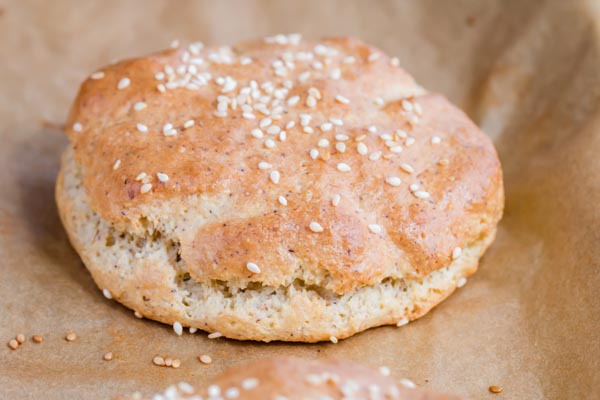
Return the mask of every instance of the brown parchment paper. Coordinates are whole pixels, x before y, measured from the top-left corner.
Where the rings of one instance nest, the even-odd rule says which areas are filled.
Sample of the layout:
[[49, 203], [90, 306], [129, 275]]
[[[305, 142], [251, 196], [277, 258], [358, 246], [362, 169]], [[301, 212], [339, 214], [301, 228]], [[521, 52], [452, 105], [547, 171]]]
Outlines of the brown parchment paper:
[[[480, 399], [600, 399], [600, 4], [592, 1], [445, 0], [409, 1], [0, 1], [0, 342], [0, 399], [108, 398], [137, 390], [150, 394], [180, 380], [200, 384], [232, 365], [275, 354], [348, 358], [371, 366], [389, 365], [395, 377], [409, 377], [422, 386]], [[478, 273], [461, 289], [425, 317], [400, 329], [393, 327], [373, 329], [333, 345], [263, 344], [207, 339], [205, 334], [175, 336], [169, 326], [134, 318], [131, 311], [103, 297], [68, 242], [56, 212], [53, 189], [65, 136], [53, 124], [62, 124], [79, 84], [90, 72], [111, 60], [164, 48], [175, 38], [225, 44], [278, 32], [300, 32], [310, 38], [341, 34], [356, 35], [399, 57], [403, 66], [430, 90], [442, 92], [462, 108], [493, 138], [503, 163], [506, 191], [506, 209], [496, 241], [483, 259]], [[44, 335], [44, 344], [28, 342], [14, 352], [4, 345], [19, 332]], [[182, 366], [178, 370], [152, 366], [151, 359], [156, 353], [181, 358]], [[213, 356], [213, 365], [203, 366], [195, 357], [205, 353]], [[63, 341], [68, 330], [80, 336], [74, 344]], [[503, 386], [503, 394], [489, 394], [488, 385]], [[101, 359], [106, 351], [114, 352], [114, 361], [106, 362]]]

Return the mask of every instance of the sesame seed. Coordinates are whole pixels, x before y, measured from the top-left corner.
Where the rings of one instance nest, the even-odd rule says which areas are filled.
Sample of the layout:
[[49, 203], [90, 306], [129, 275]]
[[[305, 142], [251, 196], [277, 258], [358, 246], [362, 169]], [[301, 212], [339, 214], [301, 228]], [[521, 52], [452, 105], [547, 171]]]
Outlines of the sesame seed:
[[335, 80], [340, 79], [341, 75], [341, 70], [340, 68], [336, 68], [331, 72], [330, 77]]
[[165, 73], [161, 71], [159, 72], [157, 72], [154, 76], [155, 79], [161, 81], [159, 80], [164, 80], [165, 76]]
[[275, 184], [278, 184], [280, 180], [280, 175], [279, 171], [275, 170], [271, 171], [269, 176], [271, 181]]
[[403, 318], [397, 322], [396, 325], [398, 327], [404, 326], [405, 325], [409, 323], [409, 322], [408, 318]]
[[117, 88], [120, 90], [124, 89], [130, 86], [130, 79], [126, 77], [122, 78], [121, 78], [118, 83]]
[[376, 234], [380, 234], [382, 231], [383, 230], [381, 226], [377, 224], [369, 224], [368, 227], [371, 232]]
[[351, 167], [348, 164], [344, 163], [338, 163], [337, 166], [337, 170], [341, 172], [347, 172], [351, 171]]
[[165, 360], [165, 366], [170, 367], [173, 365], [173, 359], [170, 357], [166, 357]]
[[437, 136], [435, 136], [431, 138], [431, 143], [435, 145], [441, 143], [441, 138]]
[[148, 127], [146, 125], [139, 123], [138, 124], [137, 122], [136, 127], [139, 132], [145, 133], [148, 132]]
[[329, 142], [327, 139], [323, 138], [318, 141], [318, 147], [322, 147], [323, 148], [328, 147], [330, 143]]
[[319, 233], [320, 233], [324, 231], [324, 229], [318, 222], [313, 221], [309, 224], [309, 228], [312, 232]]
[[34, 335], [32, 338], [33, 342], [38, 343], [42, 343], [43, 341], [43, 337], [39, 335]]
[[397, 154], [402, 152], [403, 150], [402, 146], [398, 145], [397, 146], [393, 146], [389, 148], [390, 152]]
[[267, 139], [266, 139], [264, 143], [265, 147], [270, 148], [274, 148], [276, 145], [275, 141], [273, 139], [269, 138]]
[[135, 310], [134, 313], [134, 315], [135, 317], [140, 319], [144, 317], [143, 316], [139, 311]]
[[320, 129], [325, 132], [329, 131], [333, 128], [333, 124], [331, 122], [327, 122], [320, 125]]
[[185, 125], [183, 125], [185, 129], [188, 129], [194, 126], [195, 125], [195, 121], [193, 120], [188, 120], [183, 124]]
[[348, 64], [353, 64], [355, 61], [355, 57], [353, 56], [348, 56], [343, 59], [343, 63]]
[[257, 264], [250, 262], [249, 261], [246, 265], [246, 267], [250, 272], [255, 273], [260, 273], [261, 271]]
[[181, 361], [178, 359], [174, 359], [172, 362], [172, 367], [177, 369], [178, 368], [181, 366]]
[[344, 123], [342, 119], [341, 118], [331, 117], [329, 118], [330, 122], [337, 126], [343, 126]]
[[143, 179], [147, 177], [147, 174], [144, 172], [143, 172], [138, 175], [137, 175], [135, 179], [136, 181], [140, 181], [145, 180]]
[[370, 133], [376, 133], [377, 131], [377, 127], [373, 125], [372, 125], [367, 128]]
[[159, 84], [156, 86], [157, 90], [161, 93], [165, 93], [166, 92], [166, 88], [164, 84]]
[[422, 108], [422, 106], [418, 103], [414, 103], [414, 108], [415, 112], [419, 115], [421, 115], [423, 111]]
[[153, 363], [158, 366], [164, 366], [165, 364], [165, 360], [160, 356], [155, 356], [153, 359]]
[[121, 160], [119, 158], [118, 161], [117, 159], [113, 165], [113, 170], [114, 170], [118, 169], [121, 164]]
[[19, 344], [23, 344], [25, 341], [25, 335], [21, 333], [20, 333], [16, 335], [16, 339]]
[[250, 112], [244, 112], [242, 116], [244, 116], [242, 117], [249, 120], [253, 120], [256, 119], [256, 115]]
[[311, 95], [310, 94], [307, 98], [306, 103], [307, 106], [313, 108], [315, 107], [317, 102], [315, 98]]
[[390, 61], [390, 64], [395, 67], [398, 67], [400, 64], [400, 59], [399, 61], [398, 57], [392, 57]]
[[94, 80], [98, 80], [103, 78], [105, 77], [105, 73], [102, 71], [97, 71], [99, 72], [92, 73], [90, 76], [90, 78]]
[[266, 170], [272, 168], [272, 164], [269, 163], [264, 161], [260, 161], [262, 162], [259, 162], [258, 167], [261, 170]]
[[419, 185], [420, 184], [414, 183], [410, 185], [409, 188], [412, 191], [417, 191], [419, 189]]
[[289, 121], [285, 126], [285, 128], [289, 130], [292, 129], [295, 125], [295, 121]]
[[381, 375], [386, 376], [390, 376], [391, 372], [390, 368], [386, 366], [382, 366], [378, 368]]
[[67, 334], [65, 338], [68, 342], [72, 342], [76, 340], [77, 339], [77, 335], [75, 333], [71, 332]]
[[282, 141], [286, 141], [287, 136], [286, 131], [284, 131], [282, 130], [279, 134], [279, 140]]
[[457, 281], [456, 286], [459, 288], [463, 287], [467, 282], [467, 279], [464, 277], [462, 277]]
[[359, 142], [357, 145], [357, 152], [362, 155], [366, 155], [368, 152], [368, 148], [363, 142]]
[[106, 361], [111, 361], [113, 358], [113, 354], [112, 352], [108, 352], [104, 354], [103, 359]]
[[488, 390], [492, 393], [497, 394], [502, 392], [503, 390], [503, 388], [499, 386], [493, 385], [491, 386], [489, 386]]
[[402, 181], [399, 177], [393, 176], [385, 179], [386, 183], [390, 184], [389, 185], [397, 187], [398, 185], [399, 187], [402, 182]]
[[400, 138], [406, 138], [407, 136], [407, 135], [406, 131], [399, 129], [395, 131], [395, 134]]
[[146, 193], [150, 191], [152, 187], [152, 184], [148, 183], [146, 183], [141, 186], [140, 191], [142, 193]]
[[303, 129], [304, 132], [308, 134], [311, 134], [315, 131], [309, 126], [304, 126]]
[[362, 141], [367, 137], [365, 136], [367, 135], [363, 134], [355, 138], [355, 141], [358, 142]]
[[178, 383], [179, 390], [183, 393], [188, 394], [193, 394], [194, 392], [194, 387], [188, 383], [184, 382], [179, 382], [181, 383]]
[[341, 196], [338, 194], [334, 194], [332, 197], [332, 205], [335, 207], [337, 207], [339, 204], [341, 200]]
[[275, 135], [279, 133], [280, 133], [281, 129], [278, 125], [272, 125], [268, 127], [266, 131], [268, 134]]
[[221, 390], [219, 386], [213, 384], [208, 387], [207, 392], [208, 396], [211, 397], [211, 398], [220, 396]]
[[278, 199], [279, 203], [284, 206], [287, 206], [288, 203], [287, 199], [283, 196], [279, 196]]
[[238, 389], [234, 387], [230, 387], [232, 388], [228, 388], [225, 392], [225, 397], [228, 399], [233, 399], [238, 398], [240, 393], [239, 389]]
[[335, 100], [343, 104], [349, 104], [350, 102], [351, 101], [347, 98], [341, 95], [337, 95], [335, 98]]
[[105, 298], [110, 299], [112, 299], [112, 296], [111, 292], [107, 289], [103, 289], [102, 292]]
[[410, 137], [406, 139], [405, 144], [408, 147], [412, 146], [416, 141], [416, 139], [412, 137]]
[[410, 174], [411, 174], [414, 172], [414, 168], [411, 165], [404, 163], [400, 165], [400, 168], [404, 171]]
[[334, 336], [330, 336], [329, 339], [332, 343], [336, 344], [338, 343], [338, 339]]
[[449, 164], [449, 160], [447, 159], [440, 159], [438, 162], [439, 165], [447, 165]]
[[222, 337], [222, 334], [219, 332], [212, 332], [214, 333], [210, 333], [208, 336], [209, 339], [214, 339]]
[[250, 390], [258, 386], [258, 379], [254, 378], [247, 378], [243, 380], [241, 385], [243, 389], [248, 390]]
[[381, 151], [376, 151], [378, 152], [374, 152], [369, 155], [369, 160], [373, 161], [377, 160], [381, 157], [382, 153]]
[[76, 132], [81, 132], [82, 130], [82, 124], [78, 122], [75, 122], [72, 126], [72, 130]]
[[16, 350], [19, 346], [19, 344], [17, 340], [15, 339], [11, 339], [8, 343], [9, 348], [13, 349], [11, 350]]
[[385, 103], [384, 99], [380, 97], [378, 97], [374, 99], [374, 101], [375, 105], [380, 106], [384, 105]]
[[159, 180], [159, 181], [164, 183], [165, 182], [169, 181], [169, 176], [167, 174], [159, 172], [156, 173], [157, 177]]
[[399, 383], [403, 386], [410, 389], [415, 389], [417, 386], [414, 382], [409, 379], [405, 378], [401, 378], [403, 379], [400, 379]]
[[405, 99], [403, 99], [401, 103], [402, 107], [405, 111], [409, 112], [413, 110], [413, 104], [409, 101]]
[[342, 142], [336, 142], [335, 149], [336, 147], [336, 150], [342, 153], [344, 153], [346, 150], [346, 144]]
[[199, 361], [204, 364], [211, 364], [212, 362], [212, 358], [208, 355], [204, 354], [199, 357]]
[[300, 98], [301, 97], [297, 96], [298, 95], [290, 97], [287, 101], [287, 105], [290, 106], [294, 106], [299, 102]]
[[311, 149], [309, 152], [310, 157], [314, 160], [315, 159], [317, 159], [319, 155], [319, 151], [316, 149]]
[[462, 248], [460, 247], [455, 247], [452, 252], [452, 259], [455, 260], [459, 258], [462, 254]]
[[415, 191], [413, 194], [417, 197], [422, 199], [426, 199], [430, 198], [430, 194], [428, 192], [424, 191]]
[[183, 328], [181, 323], [177, 321], [173, 323], [173, 329], [175, 333], [179, 336], [181, 336], [183, 332]]
[[246, 56], [242, 57], [241, 56], [240, 63], [242, 65], [248, 65], [252, 63], [252, 59], [250, 57]]
[[147, 108], [147, 104], [144, 102], [138, 102], [134, 104], [134, 110], [136, 111], [140, 111], [146, 108]]
[[377, 60], [380, 56], [380, 53], [376, 52], [371, 52], [367, 58], [368, 63], [369, 62], [373, 62]]
[[253, 137], [258, 138], [258, 139], [263, 138], [264, 134], [263, 133], [260, 129], [256, 128], [254, 129], [252, 129], [251, 134]]

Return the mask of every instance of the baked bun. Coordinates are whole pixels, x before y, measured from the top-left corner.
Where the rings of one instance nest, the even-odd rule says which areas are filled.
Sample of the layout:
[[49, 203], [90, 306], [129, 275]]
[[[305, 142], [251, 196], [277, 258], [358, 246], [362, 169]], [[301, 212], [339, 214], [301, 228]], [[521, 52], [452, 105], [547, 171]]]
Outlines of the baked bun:
[[[163, 394], [154, 395], [151, 399], [160, 400], [198, 399], [285, 400], [329, 399], [366, 400], [459, 400], [459, 397], [437, 394], [424, 389], [416, 388], [414, 383], [407, 379], [396, 380], [389, 376], [389, 370], [383, 368], [379, 371], [346, 361], [336, 360], [320, 361], [289, 357], [262, 360], [228, 370], [213, 381], [197, 389], [187, 383], [170, 386]], [[121, 397], [116, 400], [142, 400], [143, 396], [138, 393], [128, 397]]]
[[61, 217], [74, 247], [104, 293], [148, 318], [171, 324], [194, 327], [236, 339], [314, 342], [347, 337], [371, 327], [417, 319], [445, 298], [477, 268], [478, 260], [493, 239], [504, 206], [501, 167], [492, 143], [468, 118], [441, 95], [428, 93], [384, 53], [353, 38], [334, 38], [315, 43], [304, 42], [293, 34], [226, 47], [207, 48], [194, 44], [107, 66], [84, 82], [71, 111], [66, 131], [71, 144], [64, 154], [56, 192]]

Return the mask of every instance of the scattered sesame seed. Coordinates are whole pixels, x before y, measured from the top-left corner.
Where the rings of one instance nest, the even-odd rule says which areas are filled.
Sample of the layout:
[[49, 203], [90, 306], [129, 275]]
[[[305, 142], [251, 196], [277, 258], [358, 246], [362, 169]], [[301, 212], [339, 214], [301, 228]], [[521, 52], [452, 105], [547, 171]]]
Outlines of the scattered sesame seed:
[[20, 333], [16, 335], [16, 339], [19, 344], [23, 344], [24, 343], [26, 339], [24, 334]]
[[263, 133], [260, 129], [256, 128], [254, 129], [252, 129], [251, 134], [253, 137], [258, 138], [258, 139], [263, 138], [264, 134]]
[[255, 114], [248, 112], [244, 112], [242, 116], [244, 116], [242, 117], [249, 120], [253, 120], [257, 118], [256, 117]]
[[328, 147], [330, 143], [329, 142], [327, 139], [323, 138], [318, 141], [318, 147], [320, 147], [324, 148]]
[[371, 52], [367, 58], [368, 63], [369, 62], [373, 62], [377, 60], [380, 56], [380, 53], [376, 52]]
[[391, 371], [389, 367], [385, 366], [381, 366], [380, 368], [379, 366], [379, 371], [381, 375], [385, 376], [389, 376], [391, 375]]
[[367, 135], [363, 134], [355, 138], [355, 141], [358, 142], [362, 141], [367, 137], [365, 136]]
[[312, 232], [319, 233], [320, 233], [324, 231], [324, 229], [318, 222], [313, 221], [309, 223], [309, 228]]
[[336, 95], [335, 98], [335, 100], [343, 104], [349, 104], [350, 102], [351, 101], [347, 98], [341, 95]]
[[359, 142], [357, 145], [357, 152], [362, 155], [366, 155], [368, 152], [368, 148], [363, 142]]
[[414, 173], [414, 169], [411, 165], [404, 163], [400, 165], [400, 168], [405, 172], [406, 172], [410, 174]]
[[411, 380], [406, 378], [401, 378], [403, 379], [400, 379], [399, 383], [403, 386], [410, 389], [414, 389], [418, 386]]
[[402, 107], [405, 111], [409, 112], [413, 110], [413, 104], [409, 101], [405, 99], [403, 99], [401, 103]]
[[191, 119], [189, 120], [188, 120], [183, 124], [185, 125], [183, 125], [185, 129], [188, 129], [194, 126], [195, 125], [195, 121]]
[[144, 133], [148, 132], [148, 127], [146, 125], [139, 123], [137, 123], [136, 126], [137, 130], [142, 133]]
[[435, 145], [441, 143], [441, 138], [437, 136], [435, 136], [431, 138], [431, 143]]
[[419, 185], [420, 184], [414, 183], [410, 185], [409, 188], [412, 191], [417, 191], [419, 189]]
[[262, 162], [259, 162], [258, 167], [261, 170], [266, 170], [272, 168], [272, 164], [269, 163], [264, 161], [260, 161]]
[[121, 78], [118, 83], [117, 88], [120, 90], [124, 89], [130, 86], [130, 79], [126, 77], [122, 78]]
[[140, 191], [141, 193], [145, 193], [149, 192], [152, 188], [152, 184], [148, 183], [146, 183], [141, 186]]
[[68, 342], [72, 342], [76, 340], [77, 339], [77, 335], [73, 332], [71, 332], [67, 334], [65, 338]]
[[181, 361], [178, 359], [174, 359], [172, 362], [172, 367], [177, 369], [178, 368], [181, 366]]
[[355, 63], [355, 59], [356, 60], [354, 56], [347, 56], [343, 59], [343, 63], [347, 64], [351, 64]]
[[287, 100], [287, 105], [290, 106], [294, 106], [300, 101], [300, 97], [296, 95], [291, 97]]
[[240, 58], [240, 64], [246, 66], [244, 65], [248, 65], [252, 63], [252, 59], [250, 57], [246, 56]]
[[287, 199], [283, 196], [279, 196], [278, 199], [279, 203], [284, 206], [287, 206], [288, 204], [288, 203]]
[[176, 320], [173, 324], [173, 329], [175, 333], [179, 336], [181, 336], [183, 332], [183, 327], [181, 323], [177, 321]]
[[406, 138], [407, 136], [407, 135], [406, 131], [399, 129], [395, 131], [395, 134], [400, 138]]
[[270, 148], [274, 148], [276, 145], [275, 141], [273, 139], [269, 138], [267, 138], [264, 143], [265, 147]]
[[332, 205], [335, 207], [337, 207], [339, 204], [341, 200], [341, 196], [338, 194], [334, 194], [332, 197]]
[[170, 367], [173, 365], [173, 359], [170, 357], [166, 357], [165, 360], [165, 366]]
[[342, 78], [341, 77], [341, 69], [339, 68], [334, 68], [330, 74], [330, 77], [335, 80]]
[[335, 149], [340, 152], [343, 153], [346, 151], [346, 144], [342, 142], [336, 142]]
[[367, 128], [370, 133], [376, 133], [377, 131], [377, 127], [373, 125], [371, 125]]
[[375, 105], [380, 106], [384, 105], [385, 103], [384, 99], [380, 97], [378, 97], [374, 99], [374, 101]]
[[153, 359], [153, 363], [158, 366], [163, 366], [165, 365], [165, 361], [163, 357], [159, 356], [155, 356]]
[[32, 338], [33, 342], [38, 343], [42, 343], [43, 341], [43, 337], [39, 335], [33, 335]]
[[234, 387], [230, 387], [232, 388], [228, 388], [225, 392], [225, 397], [228, 399], [234, 399], [239, 397], [240, 393], [239, 389], [238, 389]]
[[334, 336], [330, 336], [329, 339], [332, 343], [336, 344], [338, 343], [338, 339]]
[[250, 390], [258, 386], [259, 381], [255, 378], [247, 378], [243, 380], [241, 385], [243, 389], [248, 390]]
[[390, 64], [395, 67], [398, 67], [400, 64], [400, 59], [399, 61], [398, 57], [392, 57], [390, 61]]
[[165, 93], [166, 92], [166, 88], [164, 84], [159, 84], [156, 86], [157, 90], [161, 93]]
[[319, 151], [316, 149], [311, 149], [309, 152], [310, 157], [314, 160], [315, 159], [317, 159], [319, 155]]
[[455, 247], [452, 252], [452, 259], [455, 260], [459, 258], [461, 256], [462, 252], [462, 248], [460, 247]]
[[396, 325], [398, 327], [404, 326], [405, 325], [409, 323], [409, 319], [407, 318], [403, 318], [397, 322]]
[[112, 296], [111, 292], [107, 289], [103, 289], [102, 292], [105, 298], [110, 299], [112, 299]]
[[82, 129], [82, 124], [78, 122], [75, 122], [72, 126], [72, 130], [76, 132], [81, 132], [83, 128]]
[[214, 339], [222, 337], [222, 334], [219, 332], [212, 332], [214, 333], [210, 333], [208, 336], [209, 339]]
[[326, 122], [322, 124], [321, 123], [320, 129], [325, 132], [329, 131], [333, 128], [333, 124], [330, 122]]
[[117, 170], [121, 164], [121, 160], [119, 158], [118, 161], [117, 159], [113, 165], [113, 170]]
[[402, 182], [402, 180], [398, 177], [393, 176], [385, 179], [386, 183], [390, 184], [389, 185], [397, 187], [398, 185], [399, 187]]
[[412, 137], [408, 137], [410, 138], [407, 138], [405, 142], [405, 146], [409, 147], [413, 145], [416, 141], [416, 139]]
[[146, 108], [147, 108], [147, 104], [144, 102], [138, 102], [134, 104], [134, 110], [136, 111], [140, 111]]
[[106, 361], [111, 361], [113, 358], [113, 354], [112, 352], [108, 352], [104, 354], [103, 359]]
[[337, 166], [337, 170], [341, 172], [347, 172], [351, 171], [351, 167], [348, 164], [344, 163], [338, 163]]
[[169, 181], [169, 176], [167, 174], [159, 172], [156, 173], [157, 177], [159, 180], [159, 181], [164, 183], [165, 182]]
[[280, 180], [280, 175], [279, 171], [275, 170], [271, 171], [269, 176], [271, 181], [275, 184], [278, 184]]
[[397, 154], [402, 152], [403, 150], [402, 146], [398, 145], [397, 146], [393, 146], [389, 148], [390, 152]]
[[246, 267], [250, 272], [255, 273], [257, 274], [261, 272], [261, 271], [257, 264], [250, 262], [249, 261], [246, 265]]
[[381, 226], [377, 224], [369, 224], [368, 227], [371, 232], [376, 234], [380, 234], [383, 230]]
[[377, 151], [372, 153], [369, 155], [369, 160], [373, 161], [377, 160], [381, 157], [382, 153], [381, 151]]
[[488, 390], [492, 393], [497, 394], [502, 392], [503, 390], [503, 388], [499, 386], [493, 385], [491, 386], [489, 386]]
[[90, 78], [94, 80], [98, 80], [103, 78], [105, 77], [105, 73], [102, 71], [97, 71], [99, 72], [92, 73], [90, 76]]
[[413, 192], [414, 195], [415, 196], [422, 199], [426, 199], [430, 198], [430, 194], [428, 192], [424, 191], [417, 191]]
[[449, 160], [447, 159], [440, 159], [438, 162], [439, 165], [447, 165], [449, 164]]
[[211, 364], [212, 362], [212, 358], [208, 355], [204, 354], [199, 357], [199, 361], [204, 364]]
[[213, 384], [208, 387], [207, 392], [208, 396], [212, 398], [220, 396], [221, 392], [221, 390], [219, 386]]
[[463, 287], [467, 282], [467, 278], [463, 277], [462, 277], [457, 281], [456, 286], [459, 288]]
[[19, 344], [17, 340], [15, 339], [11, 339], [8, 343], [9, 348], [13, 349], [11, 350], [16, 350], [19, 346]]
[[139, 311], [135, 310], [134, 313], [134, 315], [135, 317], [140, 319], [144, 317], [143, 316]]
[[148, 175], [144, 172], [143, 172], [138, 175], [137, 175], [135, 179], [136, 181], [140, 181], [144, 180], [147, 176]]

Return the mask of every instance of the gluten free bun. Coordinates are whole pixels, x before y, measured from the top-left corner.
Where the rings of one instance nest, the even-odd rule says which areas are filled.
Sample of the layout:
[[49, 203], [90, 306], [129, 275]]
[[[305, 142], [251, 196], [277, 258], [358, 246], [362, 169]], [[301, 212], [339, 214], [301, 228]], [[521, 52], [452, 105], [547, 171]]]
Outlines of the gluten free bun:
[[[396, 380], [383, 368], [379, 371], [347, 361], [337, 360], [325, 360], [319, 361], [288, 357], [262, 360], [228, 370], [206, 385], [196, 388], [185, 382], [170, 387], [161, 395], [155, 395], [152, 399], [168, 399], [172, 400], [201, 398], [206, 399], [224, 399], [257, 400], [271, 399], [278, 400], [334, 399], [361, 400], [459, 400], [458, 397], [443, 395], [416, 388], [413, 382], [405, 378]], [[142, 400], [142, 396], [138, 394], [117, 400]]]
[[352, 38], [334, 38], [311, 44], [294, 35], [278, 36], [228, 47], [205, 48], [198, 43], [111, 65], [92, 74], [83, 84], [70, 114], [66, 132], [71, 143], [64, 154], [55, 192], [60, 214], [71, 241], [102, 291], [147, 318], [198, 328], [236, 339], [314, 342], [346, 337], [374, 326], [407, 322], [420, 317], [454, 291], [477, 267], [479, 259], [493, 239], [504, 206], [501, 166], [491, 141], [459, 110], [440, 95], [426, 92], [392, 59], [379, 50]]

